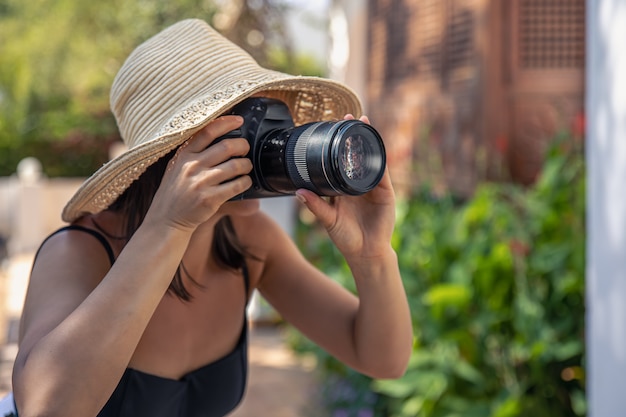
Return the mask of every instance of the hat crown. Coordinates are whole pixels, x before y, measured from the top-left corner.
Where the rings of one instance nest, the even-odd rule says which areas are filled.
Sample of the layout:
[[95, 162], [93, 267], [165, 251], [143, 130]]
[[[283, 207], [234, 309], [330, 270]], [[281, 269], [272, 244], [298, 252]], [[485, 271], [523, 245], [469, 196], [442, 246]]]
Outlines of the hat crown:
[[196, 19], [188, 19], [171, 26], [138, 46], [129, 56], [116, 76], [111, 89], [111, 108], [118, 124], [122, 138], [128, 147], [132, 148], [157, 136], [158, 132], [182, 109], [201, 98], [217, 94], [253, 78], [253, 73], [259, 73], [259, 66], [249, 54], [229, 41], [203, 21]]

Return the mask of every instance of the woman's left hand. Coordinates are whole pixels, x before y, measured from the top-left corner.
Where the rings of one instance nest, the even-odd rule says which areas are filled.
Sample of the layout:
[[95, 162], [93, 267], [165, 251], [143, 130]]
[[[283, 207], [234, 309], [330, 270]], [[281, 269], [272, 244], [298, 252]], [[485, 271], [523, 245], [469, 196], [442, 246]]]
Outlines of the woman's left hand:
[[[395, 222], [395, 196], [388, 171], [386, 167], [384, 175], [379, 184], [369, 192], [360, 196], [346, 196], [332, 197], [327, 200], [308, 190], [301, 189], [296, 192], [296, 196], [307, 206], [328, 231], [330, 237], [346, 259], [367, 258], [376, 258], [388, 253]], [[367, 116], [362, 116], [360, 120], [369, 124]], [[349, 120], [355, 118], [348, 114], [344, 119]]]

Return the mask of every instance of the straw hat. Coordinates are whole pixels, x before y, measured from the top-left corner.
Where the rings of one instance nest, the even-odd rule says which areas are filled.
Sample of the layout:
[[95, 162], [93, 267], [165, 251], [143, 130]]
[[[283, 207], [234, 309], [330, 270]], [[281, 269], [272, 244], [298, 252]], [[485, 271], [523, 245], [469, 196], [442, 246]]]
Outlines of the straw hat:
[[111, 89], [111, 107], [128, 150], [105, 164], [83, 183], [64, 208], [62, 215], [64, 221], [71, 222], [83, 215], [102, 211], [117, 199], [148, 167], [234, 105], [256, 93], [281, 100], [289, 106], [295, 125], [316, 121], [341, 119], [347, 112], [359, 116], [361, 112], [361, 103], [353, 91], [340, 83], [316, 77], [295, 76], [265, 69], [259, 66], [250, 55], [219, 34], [204, 21], [190, 18], [173, 25], [143, 43], [132, 52], [117, 74]]

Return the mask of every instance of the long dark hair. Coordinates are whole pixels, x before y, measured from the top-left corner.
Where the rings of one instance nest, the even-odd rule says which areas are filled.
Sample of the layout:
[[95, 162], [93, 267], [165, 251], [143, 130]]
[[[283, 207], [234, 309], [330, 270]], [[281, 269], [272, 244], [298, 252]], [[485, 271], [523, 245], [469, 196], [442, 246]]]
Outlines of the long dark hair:
[[[121, 214], [125, 221], [123, 239], [128, 240], [135, 232], [143, 221], [158, 188], [168, 163], [173, 156], [176, 150], [169, 153], [147, 168], [140, 178], [132, 183], [125, 191], [108, 209]], [[237, 270], [245, 267], [246, 257], [251, 256], [239, 241], [230, 218], [224, 217], [218, 221], [215, 228], [211, 251], [213, 258], [221, 265], [227, 268]], [[187, 271], [181, 260], [170, 285], [168, 291], [183, 300], [190, 301], [192, 296], [183, 281], [183, 274], [187, 275], [191, 282], [198, 287], [203, 287]]]

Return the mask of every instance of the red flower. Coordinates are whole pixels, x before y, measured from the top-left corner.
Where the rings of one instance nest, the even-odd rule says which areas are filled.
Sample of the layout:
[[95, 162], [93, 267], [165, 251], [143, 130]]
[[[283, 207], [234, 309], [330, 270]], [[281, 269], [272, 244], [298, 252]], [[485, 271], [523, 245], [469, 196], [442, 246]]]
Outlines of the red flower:
[[572, 123], [572, 132], [575, 137], [582, 137], [585, 135], [586, 125], [586, 119], [584, 111], [579, 111], [574, 117]]
[[502, 156], [506, 156], [508, 151], [509, 142], [507, 137], [504, 135], [499, 135], [495, 140], [495, 147], [497, 152]]
[[509, 246], [511, 250], [511, 252], [515, 255], [521, 256], [525, 256], [529, 253], [530, 249], [527, 243], [517, 239], [514, 239], [509, 242]]

